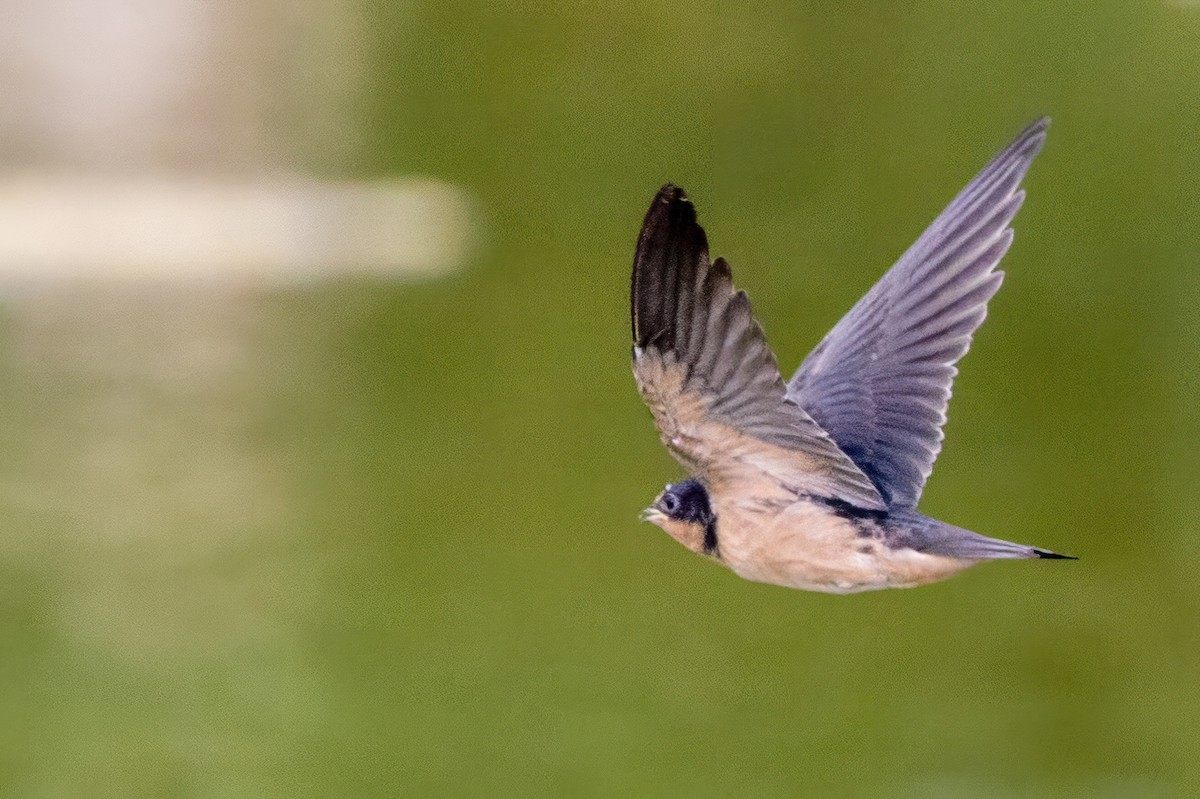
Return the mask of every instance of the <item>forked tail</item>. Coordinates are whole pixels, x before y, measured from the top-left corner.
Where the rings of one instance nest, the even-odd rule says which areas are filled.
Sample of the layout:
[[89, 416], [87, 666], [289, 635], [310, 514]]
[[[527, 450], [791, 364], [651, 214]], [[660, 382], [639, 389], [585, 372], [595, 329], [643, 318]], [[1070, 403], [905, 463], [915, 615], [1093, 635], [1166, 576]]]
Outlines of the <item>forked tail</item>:
[[913, 525], [908, 538], [900, 543], [922, 552], [970, 560], [1003, 559], [1009, 558], [1078, 559], [1073, 556], [1062, 554], [1045, 549], [992, 538], [915, 513], [907, 520]]

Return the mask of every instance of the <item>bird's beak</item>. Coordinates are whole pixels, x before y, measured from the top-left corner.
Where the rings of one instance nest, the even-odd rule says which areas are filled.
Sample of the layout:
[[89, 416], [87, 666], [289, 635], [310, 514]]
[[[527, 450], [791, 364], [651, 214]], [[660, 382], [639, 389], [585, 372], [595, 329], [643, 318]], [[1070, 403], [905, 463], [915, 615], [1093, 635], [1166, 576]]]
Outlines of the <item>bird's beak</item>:
[[639, 515], [639, 519], [644, 522], [649, 522], [656, 523], [664, 514], [656, 508], [652, 506], [643, 510]]

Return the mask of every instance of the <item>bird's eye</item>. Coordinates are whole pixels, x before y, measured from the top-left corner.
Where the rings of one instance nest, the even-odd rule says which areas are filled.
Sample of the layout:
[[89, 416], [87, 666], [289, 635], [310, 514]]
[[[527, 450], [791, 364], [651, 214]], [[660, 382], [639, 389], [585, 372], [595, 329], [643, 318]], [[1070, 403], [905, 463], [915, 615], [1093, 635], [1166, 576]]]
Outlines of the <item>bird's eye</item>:
[[668, 493], [663, 496], [662, 502], [664, 510], [669, 514], [675, 513], [679, 507], [679, 500], [674, 494]]

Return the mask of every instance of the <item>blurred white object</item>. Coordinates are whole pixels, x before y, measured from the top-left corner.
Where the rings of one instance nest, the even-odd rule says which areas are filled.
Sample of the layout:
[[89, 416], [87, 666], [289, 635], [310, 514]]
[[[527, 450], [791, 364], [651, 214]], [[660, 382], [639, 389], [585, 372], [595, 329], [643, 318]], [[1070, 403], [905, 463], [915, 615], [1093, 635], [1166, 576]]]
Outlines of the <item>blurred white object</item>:
[[346, 0], [308, 0], [300, 5], [264, 0], [5, 0], [0, 31], [0, 160], [23, 166], [138, 173], [154, 167], [175, 172], [298, 169], [310, 160], [326, 171], [356, 152], [360, 139], [357, 113], [370, 71], [361, 54], [370, 52], [358, 6]]
[[433, 180], [323, 181], [304, 175], [313, 164], [326, 176], [355, 161], [360, 147], [361, 96], [367, 89], [366, 43], [360, 9], [344, 0], [284, 4], [265, 0], [9, 0], [0, 27], [0, 243], [0, 281], [93, 278], [210, 279], [248, 277], [267, 281], [316, 278], [351, 271], [406, 277], [426, 277], [450, 272], [465, 259], [471, 215], [462, 192]]
[[238, 278], [273, 281], [306, 280], [326, 274], [350, 272], [429, 277], [452, 270], [464, 260], [469, 228], [468, 204], [461, 192], [446, 184], [425, 180], [330, 184], [301, 178], [239, 181], [212, 178], [174, 179], [132, 179], [30, 175], [0, 180], [0, 280], [10, 283], [30, 278], [55, 280], [104, 276], [113, 278], [198, 281]]

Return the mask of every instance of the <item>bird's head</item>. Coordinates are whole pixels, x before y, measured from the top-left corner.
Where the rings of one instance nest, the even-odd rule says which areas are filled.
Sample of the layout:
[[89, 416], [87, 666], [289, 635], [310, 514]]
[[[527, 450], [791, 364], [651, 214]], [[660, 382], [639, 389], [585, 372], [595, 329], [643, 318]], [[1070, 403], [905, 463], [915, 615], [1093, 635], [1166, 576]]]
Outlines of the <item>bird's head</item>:
[[668, 484], [655, 500], [653, 504], [642, 512], [641, 519], [656, 524], [676, 540], [695, 553], [715, 557], [719, 557], [716, 525], [717, 521], [710, 504], [707, 491], [698, 480], [690, 479], [674, 484]]

